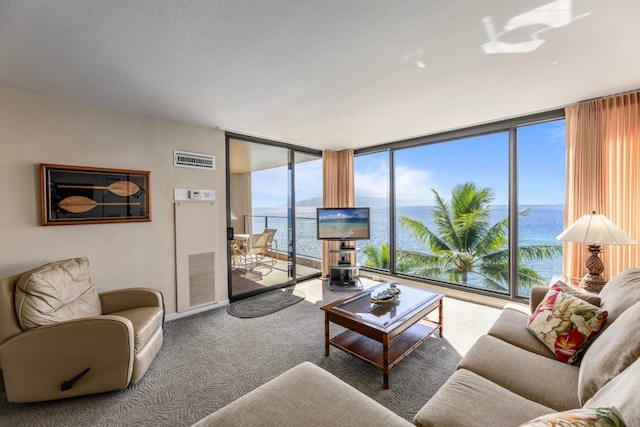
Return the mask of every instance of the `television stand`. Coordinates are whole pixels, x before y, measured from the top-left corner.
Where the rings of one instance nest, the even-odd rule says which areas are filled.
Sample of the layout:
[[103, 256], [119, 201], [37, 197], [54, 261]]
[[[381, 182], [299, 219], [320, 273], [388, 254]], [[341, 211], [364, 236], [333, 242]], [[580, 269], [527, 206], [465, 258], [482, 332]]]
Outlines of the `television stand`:
[[356, 254], [359, 250], [356, 246], [347, 246], [344, 241], [341, 241], [339, 249], [330, 249], [330, 253], [340, 253], [340, 259], [336, 265], [330, 265], [330, 271], [329, 284], [330, 290], [343, 291], [351, 291], [362, 290], [363, 287], [358, 276], [354, 275], [355, 271], [359, 268], [356, 264], [347, 259], [347, 254], [351, 253]]

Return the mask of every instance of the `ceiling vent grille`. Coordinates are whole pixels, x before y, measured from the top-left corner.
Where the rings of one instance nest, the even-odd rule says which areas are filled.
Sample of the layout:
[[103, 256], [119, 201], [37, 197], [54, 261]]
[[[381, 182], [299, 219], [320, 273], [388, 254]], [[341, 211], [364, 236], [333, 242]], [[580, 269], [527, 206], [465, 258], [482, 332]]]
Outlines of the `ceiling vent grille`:
[[174, 150], [174, 166], [179, 167], [194, 168], [198, 169], [215, 170], [215, 157], [211, 155], [190, 152]]

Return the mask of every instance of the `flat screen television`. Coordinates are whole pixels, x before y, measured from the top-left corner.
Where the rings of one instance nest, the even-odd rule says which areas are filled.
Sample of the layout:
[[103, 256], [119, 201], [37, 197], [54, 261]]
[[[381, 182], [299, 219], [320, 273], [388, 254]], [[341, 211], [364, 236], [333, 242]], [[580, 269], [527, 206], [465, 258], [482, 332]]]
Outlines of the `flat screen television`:
[[349, 208], [317, 208], [317, 238], [320, 240], [339, 240], [343, 241], [352, 240], [366, 240], [370, 239], [370, 207], [351, 207]]

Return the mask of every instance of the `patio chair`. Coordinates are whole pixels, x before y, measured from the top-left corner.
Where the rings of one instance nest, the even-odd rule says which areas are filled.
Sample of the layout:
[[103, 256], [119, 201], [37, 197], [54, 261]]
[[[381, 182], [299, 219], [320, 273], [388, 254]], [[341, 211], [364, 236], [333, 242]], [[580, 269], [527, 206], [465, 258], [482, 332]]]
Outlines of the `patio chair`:
[[248, 271], [256, 267], [265, 258], [267, 251], [267, 243], [269, 234], [266, 230], [259, 234], [251, 234], [245, 243], [243, 249], [243, 255], [245, 270]]
[[[273, 255], [274, 236], [277, 229], [266, 229], [260, 234], [253, 234], [249, 236], [244, 247], [243, 253], [245, 268], [248, 271], [263, 263], [264, 259], [268, 254]], [[275, 265], [275, 260], [271, 257], [271, 265]], [[277, 249], [277, 242], [276, 244], [276, 251]]]
[[267, 251], [271, 259], [271, 266], [275, 265], [278, 259], [277, 252], [278, 251], [277, 246], [277, 240], [275, 240], [275, 235], [278, 229], [265, 228], [264, 232], [268, 232], [269, 234], [267, 241]]

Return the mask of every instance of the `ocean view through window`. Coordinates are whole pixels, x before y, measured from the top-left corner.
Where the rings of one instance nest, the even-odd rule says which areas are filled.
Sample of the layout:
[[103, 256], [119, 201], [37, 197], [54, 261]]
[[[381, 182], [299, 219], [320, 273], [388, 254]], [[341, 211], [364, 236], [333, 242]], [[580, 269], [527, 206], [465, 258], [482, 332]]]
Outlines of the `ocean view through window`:
[[[357, 242], [360, 250], [358, 261], [364, 270], [405, 276], [473, 291], [486, 292], [509, 298], [527, 298], [533, 284], [546, 284], [562, 271], [562, 245], [555, 237], [563, 231], [566, 176], [565, 122], [561, 110], [546, 115], [512, 120], [488, 127], [449, 133], [438, 139], [438, 135], [356, 152], [354, 160], [355, 207], [370, 207], [371, 217], [370, 240]], [[296, 254], [321, 260], [322, 247], [315, 234], [316, 208], [322, 206], [318, 186], [296, 185], [295, 227]], [[251, 222], [283, 230], [288, 208], [284, 205], [260, 201], [253, 206]], [[317, 167], [296, 176], [296, 180], [310, 177], [319, 182]], [[256, 183], [265, 187], [264, 195], [271, 189], [270, 180], [260, 178]]]
[[[551, 244], [558, 244], [554, 237], [562, 231], [564, 211], [564, 205], [526, 205], [530, 210], [526, 218], [522, 220], [520, 226], [521, 244], [527, 243], [536, 244], [541, 242]], [[321, 243], [316, 238], [316, 227], [315, 223], [316, 207], [297, 207], [296, 221], [298, 225], [297, 242], [297, 253], [320, 259], [322, 255]], [[387, 242], [385, 237], [388, 229], [389, 218], [387, 206], [371, 206], [371, 240], [361, 242], [360, 246], [368, 244], [378, 247]], [[266, 220], [269, 227], [277, 227], [286, 224], [285, 208], [254, 208], [253, 220], [257, 223], [264, 224]], [[424, 219], [425, 223], [432, 225], [432, 206], [403, 206], [398, 208], [398, 214]], [[540, 261], [531, 263], [532, 267], [549, 280], [561, 270], [561, 257], [551, 260]], [[399, 229], [400, 238], [407, 242], [406, 247], [418, 251], [421, 247], [419, 242], [412, 241], [411, 234], [407, 230]], [[506, 217], [508, 213], [508, 206], [494, 206], [493, 214], [496, 219]], [[366, 260], [360, 259], [359, 263], [364, 264]]]
[[[366, 153], [356, 156], [355, 169], [356, 205], [372, 206], [372, 222], [371, 241], [363, 242], [362, 265], [452, 285], [489, 291], [511, 297], [526, 297], [534, 284], [547, 284], [554, 275], [560, 274], [562, 265], [562, 245], [554, 238], [563, 230], [566, 156], [564, 118], [552, 120], [511, 122], [501, 130], [464, 132], [462, 137], [451, 137], [419, 143], [391, 146], [384, 152]], [[389, 199], [393, 201], [394, 211], [390, 214]], [[391, 197], [385, 195], [391, 186]]]

